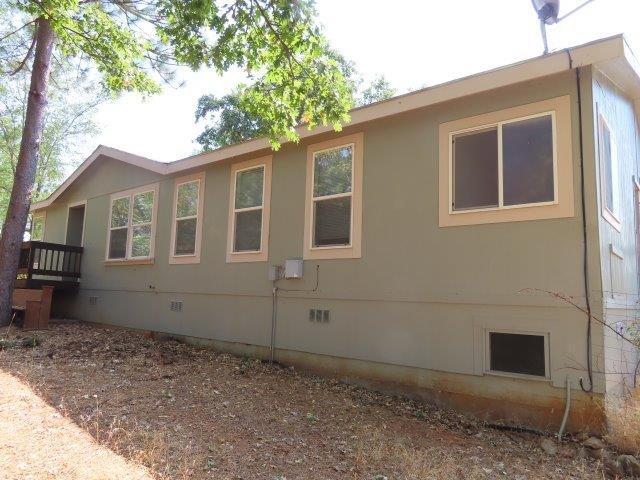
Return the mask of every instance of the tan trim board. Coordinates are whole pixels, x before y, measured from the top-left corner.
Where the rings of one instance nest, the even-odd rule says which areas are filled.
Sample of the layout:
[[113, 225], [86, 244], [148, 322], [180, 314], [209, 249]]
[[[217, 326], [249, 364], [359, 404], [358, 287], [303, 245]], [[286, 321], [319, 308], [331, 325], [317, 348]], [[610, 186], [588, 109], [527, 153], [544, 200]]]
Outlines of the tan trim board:
[[147, 258], [149, 259], [129, 260], [107, 260], [103, 261], [103, 265], [108, 266], [122, 266], [145, 265], [154, 265], [154, 258]]
[[[362, 218], [362, 191], [364, 134], [360, 132], [355, 134], [342, 136], [337, 138], [314, 144], [308, 146], [307, 151], [306, 183], [305, 194], [305, 212], [303, 258], [315, 260], [324, 259], [361, 258]], [[314, 154], [320, 151], [344, 146], [353, 144], [352, 172], [350, 246], [313, 247], [313, 210], [314, 206], [313, 191]]]
[[[268, 247], [269, 239], [270, 217], [271, 180], [272, 174], [272, 156], [267, 156], [234, 164], [231, 166], [230, 179], [229, 212], [228, 217], [227, 252], [226, 259], [228, 263], [268, 261]], [[261, 166], [264, 168], [261, 236], [261, 245], [260, 250], [253, 252], [234, 252], [235, 228], [235, 192], [237, 172], [254, 168]]]
[[[193, 264], [200, 263], [201, 252], [203, 216], [205, 192], [205, 182], [206, 172], [203, 171], [174, 179], [174, 192], [171, 216], [172, 225], [171, 226], [171, 234], [169, 258], [169, 264]], [[176, 230], [177, 220], [176, 216], [177, 210], [178, 190], [180, 186], [194, 181], [198, 181], [198, 196], [196, 220], [196, 230], [195, 249], [194, 254], [186, 255], [175, 255]]]

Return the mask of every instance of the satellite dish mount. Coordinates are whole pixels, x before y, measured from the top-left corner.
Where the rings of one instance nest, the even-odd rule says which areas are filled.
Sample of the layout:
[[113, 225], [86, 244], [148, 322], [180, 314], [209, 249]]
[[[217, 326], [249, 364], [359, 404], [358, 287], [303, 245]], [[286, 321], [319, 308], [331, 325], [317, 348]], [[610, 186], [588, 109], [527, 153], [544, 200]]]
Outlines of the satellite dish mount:
[[532, 4], [536, 12], [539, 19], [541, 32], [544, 48], [544, 54], [548, 54], [548, 45], [546, 31], [546, 26], [549, 25], [556, 24], [595, 0], [586, 0], [575, 8], [559, 18], [559, 0], [532, 0]]

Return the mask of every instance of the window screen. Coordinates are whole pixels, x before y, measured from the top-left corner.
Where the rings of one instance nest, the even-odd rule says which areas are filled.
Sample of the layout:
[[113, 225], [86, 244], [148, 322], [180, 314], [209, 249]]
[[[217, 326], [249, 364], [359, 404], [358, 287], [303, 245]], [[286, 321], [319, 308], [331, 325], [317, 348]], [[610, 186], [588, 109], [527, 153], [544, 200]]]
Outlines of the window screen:
[[530, 375], [546, 377], [545, 356], [545, 338], [541, 335], [533, 335], [491, 332], [489, 333], [490, 367], [490, 371], [504, 372]]
[[134, 195], [133, 198], [132, 221], [132, 237], [131, 258], [142, 257], [149, 257], [151, 250], [151, 233], [152, 217], [154, 197], [154, 192], [150, 191]]
[[177, 185], [177, 196], [175, 216], [175, 236], [174, 255], [194, 255], [196, 251], [196, 242], [198, 217], [200, 180], [194, 180]]
[[119, 260], [129, 258], [147, 258], [152, 256], [152, 243], [153, 217], [155, 197], [155, 191], [151, 190], [146, 192], [134, 193], [111, 200], [111, 212], [109, 233], [108, 258]]
[[353, 144], [314, 153], [313, 218], [313, 247], [340, 246], [349, 245], [351, 241]]
[[124, 259], [126, 256], [129, 218], [129, 213], [130, 197], [125, 197], [114, 200], [112, 203], [111, 210], [110, 229], [109, 250], [108, 257], [111, 259]]
[[233, 252], [256, 252], [261, 250], [263, 203], [263, 198], [265, 167], [262, 165], [257, 167], [245, 170], [241, 170], [236, 173], [235, 184], [234, 213], [234, 235]]
[[504, 124], [502, 130], [503, 158], [503, 197], [504, 205], [512, 205], [550, 202], [554, 200], [553, 129], [552, 115], [538, 117]]
[[459, 211], [487, 208], [496, 208], [553, 202], [555, 198], [554, 157], [554, 122], [552, 112], [537, 117], [505, 122], [483, 129], [454, 135], [452, 139], [452, 167], [453, 183], [452, 210]]
[[317, 201], [315, 203], [315, 208], [314, 217], [315, 221], [314, 236], [314, 246], [348, 245], [350, 241], [351, 209], [351, 197], [341, 198]]
[[497, 207], [499, 202], [498, 163], [498, 144], [497, 127], [479, 132], [466, 133], [454, 136], [453, 140], [454, 198], [453, 196], [454, 210], [461, 210], [491, 207]]

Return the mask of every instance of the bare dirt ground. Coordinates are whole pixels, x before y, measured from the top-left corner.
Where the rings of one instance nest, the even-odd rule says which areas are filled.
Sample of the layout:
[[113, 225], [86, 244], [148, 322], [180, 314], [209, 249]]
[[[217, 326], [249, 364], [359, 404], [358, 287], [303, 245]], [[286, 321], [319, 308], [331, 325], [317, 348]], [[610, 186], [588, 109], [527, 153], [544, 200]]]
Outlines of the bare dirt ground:
[[23, 346], [26, 334], [0, 329], [5, 348], [0, 351], [0, 479], [77, 479], [145, 478], [147, 470], [153, 478], [164, 479], [414, 479], [490, 478], [526, 479], [603, 478], [601, 465], [584, 455], [578, 442], [563, 443], [555, 456], [541, 451], [539, 435], [498, 431], [449, 411], [377, 393], [258, 361], [230, 356], [171, 341], [154, 341], [137, 332], [105, 329], [81, 324], [56, 324], [50, 331], [38, 333], [39, 346]]

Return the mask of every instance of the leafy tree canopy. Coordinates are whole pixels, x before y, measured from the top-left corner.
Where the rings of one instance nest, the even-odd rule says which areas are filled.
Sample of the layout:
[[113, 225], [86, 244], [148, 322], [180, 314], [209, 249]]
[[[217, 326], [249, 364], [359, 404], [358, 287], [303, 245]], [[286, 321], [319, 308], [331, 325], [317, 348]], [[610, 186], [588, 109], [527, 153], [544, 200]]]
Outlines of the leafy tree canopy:
[[[103, 84], [109, 92], [137, 91], [149, 94], [159, 91], [162, 80], [169, 80], [179, 64], [195, 69], [211, 67], [221, 74], [233, 66], [247, 72], [247, 82], [239, 87], [236, 98], [243, 110], [265, 121], [267, 135], [276, 149], [281, 140], [296, 140], [295, 127], [300, 117], [312, 127], [321, 124], [331, 124], [337, 129], [348, 119], [348, 111], [351, 105], [350, 86], [340, 62], [331, 51], [316, 22], [316, 14], [312, 0], [193, 0], [188, 2], [171, 0], [24, 0], [20, 1], [4, 0], [0, 9], [2, 17], [8, 19], [21, 18], [25, 21], [16, 30], [31, 29], [39, 17], [49, 19], [55, 35], [55, 50], [60, 57], [89, 60], [101, 75]], [[35, 36], [30, 44], [12, 42], [8, 47], [7, 42], [16, 31], [0, 32], [0, 50], [9, 51], [16, 58], [28, 58], [34, 49]]]
[[[196, 121], [201, 121], [205, 123], [203, 130], [196, 139], [203, 151], [207, 151], [255, 138], [269, 136], [270, 128], [269, 119], [256, 114], [252, 109], [248, 109], [243, 99], [242, 90], [238, 90], [220, 97], [211, 94], [200, 97], [195, 112]], [[341, 57], [336, 55], [336, 60], [346, 78], [351, 97], [351, 103], [356, 106], [362, 106], [393, 97], [397, 92], [383, 75], [376, 77], [366, 88], [361, 90], [362, 81], [351, 63], [347, 62]], [[305, 118], [301, 111], [296, 118], [296, 123], [303, 123]]]
[[[70, 65], [57, 65], [52, 72], [52, 87], [49, 92], [48, 107], [45, 115], [44, 128], [40, 145], [40, 159], [36, 172], [35, 182], [32, 193], [32, 198], [37, 201], [47, 196], [60, 182], [71, 169], [77, 165], [83, 142], [98, 133], [98, 128], [93, 119], [97, 106], [106, 98], [105, 94], [95, 92], [80, 80], [78, 71]], [[26, 110], [29, 81], [27, 72], [20, 72], [0, 84], [0, 225], [4, 219], [8, 205], [16, 169]]]

